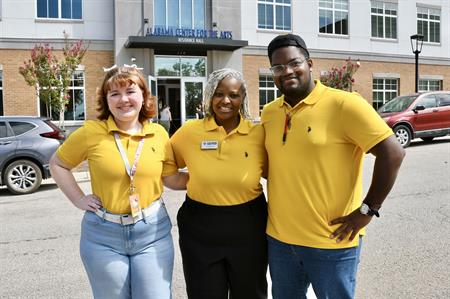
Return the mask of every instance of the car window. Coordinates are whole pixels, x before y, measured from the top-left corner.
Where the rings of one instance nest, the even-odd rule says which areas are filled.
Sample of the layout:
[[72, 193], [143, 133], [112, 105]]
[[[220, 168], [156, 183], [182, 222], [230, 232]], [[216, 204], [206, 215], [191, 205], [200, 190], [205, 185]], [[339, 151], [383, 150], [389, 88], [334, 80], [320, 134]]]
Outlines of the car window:
[[417, 97], [416, 95], [412, 96], [400, 96], [395, 98], [388, 102], [377, 111], [380, 113], [401, 112], [406, 110]]
[[15, 135], [20, 135], [29, 131], [36, 127], [35, 126], [35, 125], [31, 123], [25, 122], [9, 122], [10, 125]]
[[450, 106], [450, 94], [438, 94], [437, 96], [439, 104], [439, 106]]
[[4, 138], [8, 136], [7, 133], [7, 127], [5, 122], [0, 122], [0, 138]]
[[434, 95], [428, 95], [423, 97], [417, 101], [416, 106], [423, 106], [426, 108], [433, 108], [437, 106], [436, 103], [436, 99]]

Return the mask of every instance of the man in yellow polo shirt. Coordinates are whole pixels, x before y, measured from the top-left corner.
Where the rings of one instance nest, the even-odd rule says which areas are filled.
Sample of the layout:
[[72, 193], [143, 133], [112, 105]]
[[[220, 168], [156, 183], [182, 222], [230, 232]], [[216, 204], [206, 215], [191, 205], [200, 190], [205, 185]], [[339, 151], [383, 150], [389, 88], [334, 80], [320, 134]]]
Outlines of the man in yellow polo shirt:
[[[276, 36], [268, 46], [268, 54], [275, 84], [283, 95], [264, 107], [261, 118], [266, 134], [265, 144], [269, 161], [268, 188], [269, 216], [267, 227], [270, 271], [272, 279], [273, 299], [304, 298], [311, 283], [317, 298], [353, 298], [363, 229], [372, 219], [373, 215], [379, 216], [379, 210], [394, 183], [404, 155], [404, 150], [395, 139], [391, 130], [377, 114], [375, 110], [359, 95], [326, 87], [312, 78], [312, 61], [305, 43], [301, 37], [291, 34]], [[362, 162], [366, 151], [376, 156], [372, 183], [362, 202]]]

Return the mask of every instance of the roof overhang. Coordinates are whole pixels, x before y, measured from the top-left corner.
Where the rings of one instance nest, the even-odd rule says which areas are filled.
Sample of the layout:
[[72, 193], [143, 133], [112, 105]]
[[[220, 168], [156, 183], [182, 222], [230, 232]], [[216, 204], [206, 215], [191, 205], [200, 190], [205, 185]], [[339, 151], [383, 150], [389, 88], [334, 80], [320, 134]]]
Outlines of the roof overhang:
[[177, 50], [181, 49], [186, 50], [212, 50], [233, 51], [239, 49], [248, 45], [248, 41], [227, 39], [213, 38], [180, 37], [166, 36], [129, 36], [125, 44], [125, 48], [150, 48], [158, 50], [168, 49], [169, 50]]

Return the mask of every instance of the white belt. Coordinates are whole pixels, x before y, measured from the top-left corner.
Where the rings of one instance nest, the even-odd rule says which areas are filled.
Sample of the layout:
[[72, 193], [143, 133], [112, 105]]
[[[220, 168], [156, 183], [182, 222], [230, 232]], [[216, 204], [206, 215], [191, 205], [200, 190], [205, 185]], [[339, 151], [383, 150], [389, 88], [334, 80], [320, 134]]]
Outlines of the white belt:
[[99, 209], [94, 213], [101, 218], [107, 221], [117, 223], [123, 225], [129, 225], [134, 224], [155, 212], [158, 211], [162, 204], [160, 198], [152, 203], [149, 207], [143, 209], [139, 215], [133, 218], [131, 214], [117, 214], [109, 213], [104, 210]]

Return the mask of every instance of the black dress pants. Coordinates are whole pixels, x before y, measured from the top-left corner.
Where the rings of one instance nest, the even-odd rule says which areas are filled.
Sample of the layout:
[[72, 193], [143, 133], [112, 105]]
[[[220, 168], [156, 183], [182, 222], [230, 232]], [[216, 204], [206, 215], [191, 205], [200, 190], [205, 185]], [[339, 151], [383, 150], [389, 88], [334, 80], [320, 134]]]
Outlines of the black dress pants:
[[214, 206], [202, 204], [186, 196], [186, 200], [180, 209], [177, 216], [179, 231], [179, 242], [182, 256], [188, 299], [267, 299], [267, 284], [266, 275], [268, 262], [267, 253], [266, 225], [267, 221], [267, 204], [263, 193], [258, 198], [246, 203], [232, 206]]

